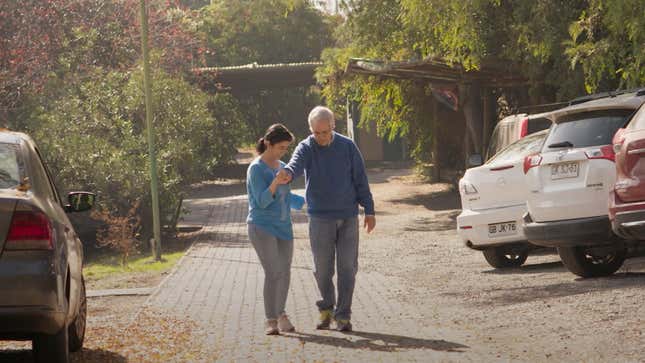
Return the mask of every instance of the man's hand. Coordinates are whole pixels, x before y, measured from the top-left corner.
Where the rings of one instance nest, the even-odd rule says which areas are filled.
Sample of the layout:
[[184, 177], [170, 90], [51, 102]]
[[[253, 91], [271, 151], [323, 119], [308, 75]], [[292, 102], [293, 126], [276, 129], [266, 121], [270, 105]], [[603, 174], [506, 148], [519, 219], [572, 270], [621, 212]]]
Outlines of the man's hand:
[[364, 228], [366, 228], [367, 232], [367, 233], [371, 233], [371, 231], [375, 228], [376, 222], [375, 216], [373, 215], [366, 215], [364, 219]]
[[277, 178], [283, 183], [280, 184], [286, 184], [292, 181], [292, 177], [291, 173], [284, 169], [280, 169], [277, 174], [276, 177]]

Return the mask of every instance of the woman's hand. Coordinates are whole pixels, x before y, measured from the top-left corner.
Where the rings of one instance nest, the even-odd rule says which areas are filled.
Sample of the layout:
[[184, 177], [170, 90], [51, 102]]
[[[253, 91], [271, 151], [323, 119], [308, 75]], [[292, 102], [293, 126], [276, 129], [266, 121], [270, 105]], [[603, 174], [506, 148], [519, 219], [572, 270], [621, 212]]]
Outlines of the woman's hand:
[[291, 180], [291, 176], [289, 173], [282, 170], [279, 171], [281, 172], [278, 172], [274, 180], [278, 180], [277, 181], [279, 185], [288, 184]]
[[291, 180], [291, 176], [287, 173], [278, 173], [274, 178], [269, 188], [272, 194], [275, 195], [278, 186], [281, 185], [288, 184]]

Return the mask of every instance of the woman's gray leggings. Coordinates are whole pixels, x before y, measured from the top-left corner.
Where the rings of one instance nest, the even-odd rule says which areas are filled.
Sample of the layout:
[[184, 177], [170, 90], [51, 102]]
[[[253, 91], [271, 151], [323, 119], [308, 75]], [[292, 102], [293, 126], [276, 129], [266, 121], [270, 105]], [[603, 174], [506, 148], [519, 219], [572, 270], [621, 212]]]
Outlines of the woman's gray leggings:
[[248, 224], [248, 231], [250, 240], [258, 256], [265, 273], [264, 288], [263, 294], [264, 300], [265, 314], [267, 319], [276, 319], [285, 312], [285, 306], [289, 288], [290, 280], [290, 272], [293, 253], [293, 240], [281, 240], [257, 226], [253, 224]]

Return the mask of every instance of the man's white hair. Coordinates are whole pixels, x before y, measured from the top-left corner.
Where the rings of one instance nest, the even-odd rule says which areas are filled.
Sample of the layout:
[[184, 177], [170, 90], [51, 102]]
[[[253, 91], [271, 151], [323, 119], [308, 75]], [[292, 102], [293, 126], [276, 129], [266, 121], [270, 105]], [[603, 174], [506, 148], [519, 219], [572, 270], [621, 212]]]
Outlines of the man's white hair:
[[313, 124], [320, 121], [328, 121], [333, 129], [335, 125], [335, 120], [333, 112], [329, 108], [322, 106], [315, 106], [311, 111], [308, 117], [308, 121], [310, 128], [313, 127]]

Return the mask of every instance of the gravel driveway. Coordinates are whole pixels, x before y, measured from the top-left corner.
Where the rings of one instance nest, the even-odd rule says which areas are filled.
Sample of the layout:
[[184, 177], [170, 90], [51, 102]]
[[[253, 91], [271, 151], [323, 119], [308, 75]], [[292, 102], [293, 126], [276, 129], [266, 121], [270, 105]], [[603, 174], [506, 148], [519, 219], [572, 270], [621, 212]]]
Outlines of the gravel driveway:
[[472, 348], [462, 358], [475, 360], [532, 361], [645, 361], [645, 336], [642, 331], [645, 315], [645, 257], [630, 258], [616, 275], [604, 278], [581, 279], [567, 271], [554, 253], [530, 256], [523, 267], [509, 270], [495, 270], [486, 263], [481, 252], [470, 250], [462, 245], [455, 231], [455, 219], [459, 212], [459, 196], [446, 184], [427, 184], [419, 182], [406, 169], [374, 170], [370, 179], [377, 204], [377, 229], [374, 234], [362, 236], [360, 268], [364, 271], [377, 271], [400, 280], [399, 298], [420, 307], [423, 316], [419, 317], [420, 324], [448, 328], [466, 336], [464, 343]]

